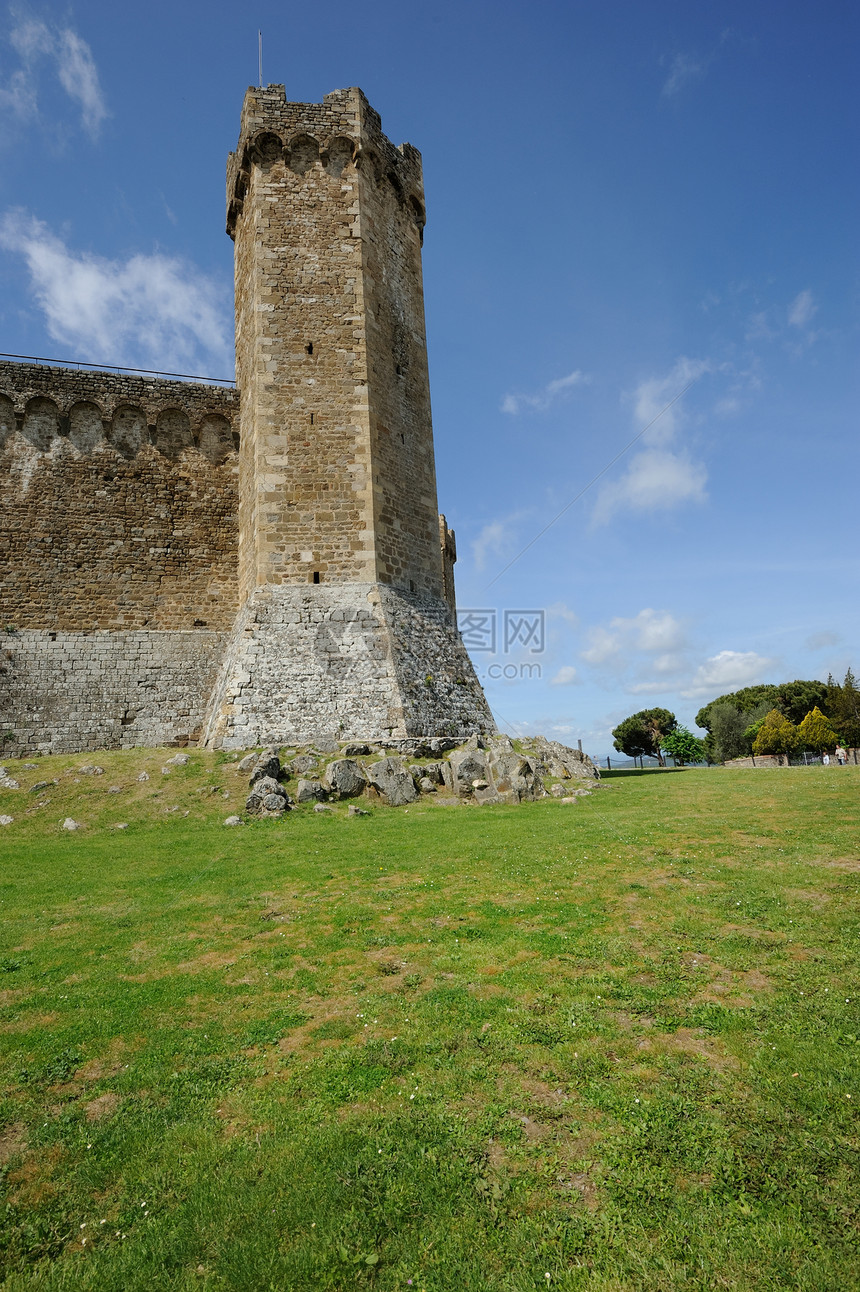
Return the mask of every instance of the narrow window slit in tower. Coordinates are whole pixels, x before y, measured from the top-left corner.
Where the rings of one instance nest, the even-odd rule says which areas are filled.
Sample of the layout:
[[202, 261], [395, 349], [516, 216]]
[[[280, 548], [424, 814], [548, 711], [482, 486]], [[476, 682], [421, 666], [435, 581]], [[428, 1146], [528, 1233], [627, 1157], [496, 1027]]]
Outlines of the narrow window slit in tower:
[[320, 571], [313, 571], [312, 581], [315, 585], [320, 583]]
[[305, 348], [306, 352], [309, 356], [313, 356], [313, 343], [309, 342]]
[[314, 413], [310, 413], [310, 424], [314, 426]]

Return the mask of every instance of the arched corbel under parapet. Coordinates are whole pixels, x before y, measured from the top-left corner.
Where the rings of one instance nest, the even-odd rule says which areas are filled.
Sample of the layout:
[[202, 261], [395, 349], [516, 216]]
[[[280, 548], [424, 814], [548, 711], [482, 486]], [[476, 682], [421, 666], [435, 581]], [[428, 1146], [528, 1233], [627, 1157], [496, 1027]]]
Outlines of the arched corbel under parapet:
[[289, 140], [287, 148], [287, 164], [290, 170], [297, 174], [303, 175], [316, 166], [320, 160], [320, 146], [318, 141], [312, 136], [308, 134], [300, 134]]

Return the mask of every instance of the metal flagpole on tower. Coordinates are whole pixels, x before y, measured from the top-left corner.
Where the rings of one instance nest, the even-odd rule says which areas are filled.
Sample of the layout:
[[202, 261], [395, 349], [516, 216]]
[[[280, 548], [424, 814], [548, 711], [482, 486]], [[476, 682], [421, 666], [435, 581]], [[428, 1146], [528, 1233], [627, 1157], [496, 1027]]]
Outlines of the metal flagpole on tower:
[[258, 59], [259, 81], [259, 88], [262, 88], [263, 81], [262, 66], [262, 34], [261, 30], [258, 30]]

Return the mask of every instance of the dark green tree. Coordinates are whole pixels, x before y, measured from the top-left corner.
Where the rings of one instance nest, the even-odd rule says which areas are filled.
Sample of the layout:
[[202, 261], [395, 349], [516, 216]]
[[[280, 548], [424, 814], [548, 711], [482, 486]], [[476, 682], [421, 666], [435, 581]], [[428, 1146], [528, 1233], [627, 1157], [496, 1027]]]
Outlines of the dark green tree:
[[[762, 684], [745, 688], [716, 698], [700, 709], [696, 716], [696, 725], [709, 731], [713, 730], [710, 718], [714, 706], [729, 703], [744, 714], [748, 714], [766, 704], [768, 711], [776, 707], [796, 725], [814, 705], [827, 706], [828, 685], [817, 680], [796, 680], [777, 684]], [[750, 725], [751, 718], [747, 718], [746, 726]]]
[[661, 766], [666, 764], [661, 751], [662, 740], [678, 726], [674, 713], [662, 708], [655, 708], [640, 711], [624, 720], [612, 732], [615, 748], [631, 757], [646, 755], [656, 757]]
[[[754, 735], [753, 727], [764, 717], [771, 707], [767, 701], [760, 702], [748, 711], [744, 711], [728, 701], [719, 701], [707, 706], [710, 726], [705, 742], [706, 755], [711, 762], [723, 762], [750, 754]], [[697, 722], [702, 715], [701, 710]]]
[[686, 727], [679, 725], [662, 738], [662, 751], [672, 757], [679, 763], [700, 763], [706, 761], [705, 741], [696, 736]]
[[853, 673], [849, 666], [842, 684], [837, 684], [832, 677], [828, 677], [827, 692], [827, 703], [824, 711], [828, 714], [834, 727], [838, 730], [844, 742], [850, 747], [860, 747], [860, 693]]

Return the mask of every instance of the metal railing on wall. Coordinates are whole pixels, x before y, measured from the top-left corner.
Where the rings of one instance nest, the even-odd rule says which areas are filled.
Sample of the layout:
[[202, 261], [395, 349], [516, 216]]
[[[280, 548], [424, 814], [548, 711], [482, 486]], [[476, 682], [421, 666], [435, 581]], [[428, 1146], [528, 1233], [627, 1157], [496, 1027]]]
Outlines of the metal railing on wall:
[[37, 356], [14, 354], [0, 352], [0, 359], [8, 359], [24, 362], [32, 362], [45, 365], [56, 365], [69, 368], [145, 375], [201, 382], [207, 384], [223, 385], [235, 388], [235, 378], [219, 378], [190, 374], [163, 371], [75, 360], [64, 360]]

